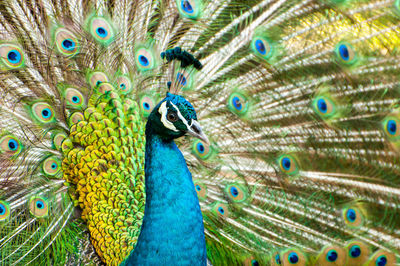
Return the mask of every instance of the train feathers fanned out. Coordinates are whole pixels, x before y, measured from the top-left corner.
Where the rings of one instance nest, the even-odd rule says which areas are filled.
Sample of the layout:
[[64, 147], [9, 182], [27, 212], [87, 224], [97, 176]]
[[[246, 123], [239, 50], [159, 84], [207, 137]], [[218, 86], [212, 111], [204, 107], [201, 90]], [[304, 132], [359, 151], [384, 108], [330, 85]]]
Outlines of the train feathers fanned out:
[[[145, 207], [145, 188], [144, 167], [146, 118], [167, 91], [183, 94], [194, 106], [210, 143], [183, 137], [178, 142], [191, 171], [203, 214], [209, 262], [216, 265], [397, 265], [400, 260], [400, 51], [400, 0], [361, 1], [351, 0], [216, 0], [156, 0], [120, 1], [2, 0], [0, 7], [0, 265], [60, 265], [97, 264], [118, 265], [130, 254], [138, 240]], [[173, 48], [187, 51], [183, 60], [169, 60], [162, 52]], [[198, 63], [189, 66], [183, 61], [194, 59]]]

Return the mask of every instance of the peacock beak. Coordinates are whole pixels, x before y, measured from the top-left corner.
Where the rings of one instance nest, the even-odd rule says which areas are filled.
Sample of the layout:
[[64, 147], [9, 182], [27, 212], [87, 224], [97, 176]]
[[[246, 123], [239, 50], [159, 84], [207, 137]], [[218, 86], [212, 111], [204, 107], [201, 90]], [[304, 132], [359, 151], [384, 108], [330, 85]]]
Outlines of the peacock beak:
[[198, 138], [203, 141], [208, 145], [210, 145], [209, 141], [207, 137], [203, 132], [200, 125], [196, 120], [192, 120], [192, 124], [191, 125], [188, 129], [187, 133], [190, 135], [195, 137]]

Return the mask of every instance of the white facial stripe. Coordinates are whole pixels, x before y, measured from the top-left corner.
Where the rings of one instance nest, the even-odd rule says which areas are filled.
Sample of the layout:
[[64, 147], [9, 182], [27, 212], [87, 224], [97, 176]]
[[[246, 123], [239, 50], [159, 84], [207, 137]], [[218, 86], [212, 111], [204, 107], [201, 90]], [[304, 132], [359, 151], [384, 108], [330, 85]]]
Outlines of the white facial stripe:
[[178, 116], [185, 125], [189, 131], [190, 126], [189, 126], [187, 121], [182, 115], [176, 105], [174, 105], [171, 101], [171, 104], [177, 111]]
[[[166, 118], [168, 112], [167, 111], [166, 101], [164, 102], [163, 102], [158, 110], [158, 111], [161, 115], [161, 121], [165, 127], [176, 132], [180, 131], [178, 130], [177, 130], [175, 126]], [[179, 110], [178, 111], [179, 113]]]

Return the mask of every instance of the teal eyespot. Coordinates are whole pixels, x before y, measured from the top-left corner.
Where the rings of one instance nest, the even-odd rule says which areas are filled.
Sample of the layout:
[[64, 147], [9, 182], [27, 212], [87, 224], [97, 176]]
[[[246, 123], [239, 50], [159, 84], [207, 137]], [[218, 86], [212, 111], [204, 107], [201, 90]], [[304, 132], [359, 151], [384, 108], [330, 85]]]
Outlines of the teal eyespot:
[[5, 153], [12, 154], [12, 155], [20, 153], [23, 147], [20, 141], [15, 137], [11, 135], [6, 135], [0, 138], [0, 153]]
[[213, 152], [212, 148], [201, 140], [196, 139], [193, 141], [192, 148], [192, 153], [198, 158], [202, 160], [206, 160], [206, 159], [210, 158]]
[[45, 174], [49, 176], [54, 176], [59, 172], [61, 168], [61, 164], [58, 158], [52, 156], [48, 158], [43, 162], [42, 169]]
[[65, 96], [67, 105], [74, 107], [79, 108], [83, 106], [85, 102], [84, 103], [84, 98], [82, 94], [77, 90], [73, 88], [67, 88], [65, 92]]
[[347, 265], [360, 265], [365, 263], [370, 255], [371, 251], [368, 245], [365, 243], [358, 240], [353, 240], [346, 246], [347, 258]]
[[349, 256], [353, 258], [358, 258], [361, 254], [361, 249], [359, 245], [355, 245], [351, 247], [349, 251]]
[[225, 192], [228, 197], [234, 202], [241, 202], [245, 201], [248, 197], [248, 195], [247, 191], [244, 187], [239, 184], [235, 183], [234, 183], [227, 185], [225, 188]]
[[325, 96], [317, 96], [313, 101], [312, 105], [314, 110], [316, 114], [320, 116], [321, 118], [326, 119], [330, 118], [336, 114], [336, 106], [335, 102], [331, 99]]
[[79, 52], [79, 44], [78, 40], [73, 33], [68, 30], [64, 28], [61, 28], [57, 29], [54, 35], [54, 41], [56, 45], [58, 52], [66, 56], [73, 56]]
[[192, 14], [194, 11], [190, 3], [190, 1], [186, 0], [181, 0], [181, 7], [183, 10], [184, 11], [187, 13]]
[[0, 45], [0, 57], [3, 64], [8, 68], [18, 68], [23, 66], [24, 64], [24, 55], [20, 47], [17, 46], [13, 44], [7, 44], [5, 43]]
[[201, 0], [176, 0], [176, 2], [178, 9], [179, 13], [184, 17], [191, 19], [196, 19], [200, 17], [202, 9], [203, 3]]
[[48, 216], [48, 204], [47, 200], [43, 198], [38, 196], [35, 196], [31, 198], [29, 202], [29, 208], [30, 212], [34, 217], [41, 218]]
[[94, 17], [90, 19], [89, 28], [89, 30], [92, 36], [99, 42], [105, 45], [109, 44], [113, 39], [114, 37], [114, 30], [112, 25], [109, 21], [102, 17]]
[[62, 48], [68, 51], [74, 50], [76, 46], [75, 42], [71, 39], [64, 39], [62, 42]]
[[220, 217], [228, 217], [229, 215], [228, 207], [223, 203], [218, 202], [216, 203], [215, 203], [213, 208], [212, 209], [215, 214]]
[[155, 105], [155, 103], [153, 99], [149, 96], [143, 95], [140, 101], [140, 107], [142, 111], [142, 114], [146, 117], [151, 113]]
[[357, 56], [354, 50], [354, 49], [349, 43], [345, 42], [341, 42], [337, 44], [334, 51], [336, 58], [337, 61], [341, 64], [349, 66], [355, 64], [357, 61]]
[[206, 185], [198, 181], [195, 181], [194, 184], [195, 190], [197, 194], [199, 199], [204, 200], [207, 196], [207, 189]]
[[11, 62], [12, 64], [16, 64], [20, 62], [21, 61], [21, 57], [22, 57], [20, 52], [16, 50], [12, 50], [8, 52], [7, 57], [10, 63]]
[[248, 113], [247, 112], [249, 108], [249, 102], [247, 98], [247, 97], [240, 93], [236, 92], [234, 92], [229, 96], [227, 105], [229, 110], [233, 113], [239, 116], [243, 116]]
[[299, 258], [296, 252], [291, 252], [288, 256], [288, 261], [292, 264], [297, 264], [299, 260]]
[[109, 81], [109, 80], [106, 74], [102, 72], [92, 72], [94, 73], [90, 73], [87, 78], [89, 83], [90, 84], [92, 88], [97, 88], [103, 83], [108, 83]]
[[338, 258], [338, 254], [335, 250], [331, 250], [327, 253], [326, 258], [326, 260], [330, 262], [335, 262]]
[[259, 262], [258, 261], [253, 259], [251, 262], [252, 266], [259, 266]]
[[281, 265], [280, 255], [278, 254], [276, 254], [275, 257], [275, 263], [279, 265]]
[[152, 50], [144, 47], [142, 47], [135, 50], [135, 59], [136, 65], [140, 71], [145, 71], [153, 69], [156, 65], [156, 62], [154, 54]]
[[278, 158], [278, 164], [280, 168], [281, 171], [286, 174], [292, 176], [298, 174], [299, 170], [299, 168], [298, 164], [296, 160], [293, 156], [289, 155], [283, 155]]
[[307, 262], [306, 255], [298, 249], [296, 248], [292, 248], [288, 250], [281, 256], [282, 265], [305, 265], [306, 260]]
[[1, 201], [0, 199], [0, 222], [6, 221], [10, 216], [10, 207], [8, 203], [4, 201]]
[[267, 60], [272, 57], [273, 53], [273, 51], [272, 44], [268, 38], [261, 36], [254, 36], [251, 43], [251, 47], [255, 55], [256, 55], [266, 60]]
[[101, 27], [97, 27], [96, 30], [97, 35], [101, 37], [102, 38], [106, 38], [108, 36], [108, 32], [105, 28]]
[[50, 123], [55, 121], [55, 113], [52, 107], [48, 104], [44, 102], [38, 102], [34, 104], [33, 104], [31, 108], [33, 116], [38, 122], [43, 123]]
[[343, 218], [346, 224], [347, 225], [352, 228], [357, 228], [361, 226], [362, 226], [364, 218], [362, 214], [358, 208], [354, 207], [343, 208]]
[[396, 265], [396, 257], [393, 252], [390, 252], [385, 250], [379, 249], [381, 250], [378, 250], [373, 254], [371, 258], [365, 265], [370, 265], [383, 266]]
[[347, 260], [346, 250], [343, 248], [339, 246], [335, 245], [331, 245], [324, 248], [323, 248], [317, 257], [317, 259], [315, 263], [315, 265], [345, 265]]
[[376, 266], [383, 266], [387, 265], [387, 260], [386, 256], [382, 255], [383, 256], [379, 256], [376, 261]]
[[133, 88], [132, 87], [132, 83], [130, 79], [126, 76], [119, 76], [116, 81], [117, 85], [117, 87], [123, 94], [127, 94], [131, 92]]
[[389, 140], [394, 141], [398, 141], [400, 138], [400, 132], [399, 119], [395, 116], [389, 115], [383, 120], [382, 125], [384, 131]]
[[346, 212], [346, 217], [348, 221], [352, 223], [355, 222], [355, 221], [357, 217], [356, 212], [355, 210], [350, 208], [350, 210], [349, 208]]

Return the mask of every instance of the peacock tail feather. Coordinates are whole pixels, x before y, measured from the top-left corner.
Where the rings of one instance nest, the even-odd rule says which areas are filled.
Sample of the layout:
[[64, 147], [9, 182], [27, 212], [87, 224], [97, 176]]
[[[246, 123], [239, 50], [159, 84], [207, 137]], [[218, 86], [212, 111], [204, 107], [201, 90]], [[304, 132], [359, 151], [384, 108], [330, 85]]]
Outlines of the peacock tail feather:
[[[167, 91], [183, 94], [194, 106], [211, 144], [185, 137], [177, 141], [191, 172], [203, 215], [209, 261], [215, 265], [397, 265], [400, 261], [400, 85], [399, 54], [400, 0], [357, 1], [353, 0], [216, 0], [156, 0], [120, 1], [2, 0], [0, 7], [0, 265], [65, 265], [96, 264], [118, 265], [127, 258], [137, 244], [145, 208], [144, 156], [145, 152], [145, 122], [150, 113]], [[161, 52], [176, 48], [188, 51], [187, 56], [173, 61]], [[202, 68], [184, 63], [194, 57], [201, 62]]]

